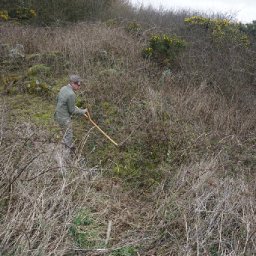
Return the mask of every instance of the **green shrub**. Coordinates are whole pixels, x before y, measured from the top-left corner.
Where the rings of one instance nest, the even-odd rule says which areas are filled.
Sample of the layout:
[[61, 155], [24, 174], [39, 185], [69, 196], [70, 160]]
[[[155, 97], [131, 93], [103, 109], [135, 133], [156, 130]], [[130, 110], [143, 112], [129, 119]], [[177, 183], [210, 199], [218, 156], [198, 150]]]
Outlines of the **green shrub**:
[[168, 66], [172, 66], [174, 65], [176, 61], [178, 56], [185, 47], [186, 43], [185, 41], [181, 39], [176, 36], [171, 37], [165, 34], [161, 35], [153, 35], [149, 41], [149, 46], [144, 49], [143, 52], [143, 57], [146, 58], [150, 58], [154, 60], [160, 64], [161, 65]]

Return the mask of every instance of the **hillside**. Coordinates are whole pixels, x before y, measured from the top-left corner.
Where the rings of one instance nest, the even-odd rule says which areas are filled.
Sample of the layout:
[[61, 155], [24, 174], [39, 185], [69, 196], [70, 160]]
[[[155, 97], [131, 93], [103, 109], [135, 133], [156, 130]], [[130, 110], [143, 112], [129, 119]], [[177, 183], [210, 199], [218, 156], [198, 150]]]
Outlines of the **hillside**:
[[[109, 20], [105, 22], [82, 22], [65, 26], [39, 27], [14, 23], [0, 23], [1, 82], [0, 157], [0, 255], [100, 255], [121, 256], [144, 255], [253, 255], [256, 251], [255, 178], [256, 156], [255, 152], [256, 132], [255, 40], [249, 45], [233, 27], [221, 38], [208, 28], [200, 27], [204, 21], [193, 25], [193, 20], [170, 29], [144, 26], [137, 22], [124, 22]], [[68, 74], [77, 73], [86, 80], [77, 98], [78, 106], [89, 108], [93, 118], [120, 146], [116, 147], [107, 140], [86, 120], [76, 118], [73, 123], [77, 149], [76, 154], [69, 162], [63, 162], [60, 150], [60, 129], [53, 120], [56, 95], [61, 87], [67, 84]], [[149, 49], [149, 40], [161, 43], [163, 32], [168, 40], [176, 43], [175, 54], [158, 52], [145, 58], [145, 49]], [[206, 20], [210, 24], [216, 25], [214, 20]], [[227, 25], [217, 23], [223, 29]]]

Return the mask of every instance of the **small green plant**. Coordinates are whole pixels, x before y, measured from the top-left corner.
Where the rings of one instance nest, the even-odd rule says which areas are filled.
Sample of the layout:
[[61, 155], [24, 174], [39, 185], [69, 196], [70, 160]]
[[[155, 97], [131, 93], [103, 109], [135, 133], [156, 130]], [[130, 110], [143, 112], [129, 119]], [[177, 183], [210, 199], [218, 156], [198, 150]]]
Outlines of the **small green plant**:
[[170, 66], [174, 64], [177, 59], [178, 56], [185, 47], [186, 46], [186, 42], [182, 39], [181, 39], [176, 36], [171, 36], [171, 37], [165, 34], [161, 35], [155, 35], [150, 38], [149, 42], [149, 46], [144, 49], [143, 50], [143, 57], [145, 58], [149, 58], [153, 59], [159, 63], [160, 64], [166, 66]]
[[99, 248], [104, 246], [104, 241], [100, 237], [100, 229], [99, 225], [96, 220], [93, 216], [91, 212], [90, 213], [87, 209], [83, 209], [78, 212], [74, 218], [69, 230], [70, 234], [73, 238], [76, 244], [82, 248], [92, 249], [95, 248]]
[[137, 255], [137, 252], [135, 248], [130, 246], [126, 246], [126, 247], [121, 248], [113, 251], [109, 256], [133, 256]]

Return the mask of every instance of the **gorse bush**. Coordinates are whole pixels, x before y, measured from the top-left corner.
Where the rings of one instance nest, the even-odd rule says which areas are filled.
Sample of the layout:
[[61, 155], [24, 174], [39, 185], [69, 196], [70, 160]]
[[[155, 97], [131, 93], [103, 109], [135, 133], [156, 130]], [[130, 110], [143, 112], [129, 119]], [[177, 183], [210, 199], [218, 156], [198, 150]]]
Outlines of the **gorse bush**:
[[215, 19], [207, 18], [200, 16], [191, 16], [193, 17], [185, 18], [184, 20], [185, 24], [189, 25], [189, 28], [193, 29], [194, 28], [199, 28], [203, 29], [207, 33], [209, 33], [213, 41], [213, 42], [217, 43], [230, 42], [237, 45], [237, 44], [243, 46], [243, 47], [247, 47], [249, 43], [249, 39], [247, 35], [241, 31], [238, 24], [233, 23], [226, 19]]
[[35, 10], [30, 8], [18, 7], [17, 9], [13, 9], [9, 11], [9, 14], [11, 18], [15, 18], [21, 20], [28, 20], [34, 18], [32, 17], [36, 17], [36, 12]]
[[158, 64], [166, 66], [173, 66], [178, 56], [185, 47], [186, 46], [186, 42], [182, 39], [178, 38], [177, 36], [173, 36], [171, 37], [165, 34], [161, 35], [155, 35], [150, 38], [149, 42], [149, 46], [144, 49], [143, 52], [143, 56], [146, 58], [150, 58], [156, 61]]
[[254, 77], [253, 73], [255, 56], [252, 54], [253, 38], [249, 37], [248, 33], [241, 31], [240, 24], [231, 21], [227, 19], [207, 18], [200, 16], [193, 16], [184, 19], [185, 29], [181, 32], [188, 38], [190, 43], [185, 57], [182, 61], [182, 67], [195, 75], [199, 81], [205, 80], [208, 86], [221, 88], [221, 93], [227, 96], [236, 94], [239, 98], [242, 94], [238, 91], [243, 88], [246, 84], [254, 83]]
[[141, 27], [140, 24], [139, 24], [136, 22], [130, 22], [128, 23], [126, 28], [127, 32], [133, 33], [137, 33], [141, 31]]
[[9, 18], [8, 12], [5, 10], [0, 10], [0, 22], [2, 20], [3, 21], [7, 21]]

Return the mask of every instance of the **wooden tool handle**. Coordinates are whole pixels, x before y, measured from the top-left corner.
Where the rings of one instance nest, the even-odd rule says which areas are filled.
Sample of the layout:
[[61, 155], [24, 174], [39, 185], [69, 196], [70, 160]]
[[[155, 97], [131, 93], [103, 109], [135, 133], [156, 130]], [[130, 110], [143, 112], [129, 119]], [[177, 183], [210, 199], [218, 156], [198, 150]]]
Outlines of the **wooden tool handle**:
[[111, 141], [114, 145], [118, 146], [118, 144], [108, 135], [92, 120], [90, 115], [88, 111], [86, 112], [88, 113], [84, 114], [85, 117], [89, 119], [89, 120], [101, 133]]

